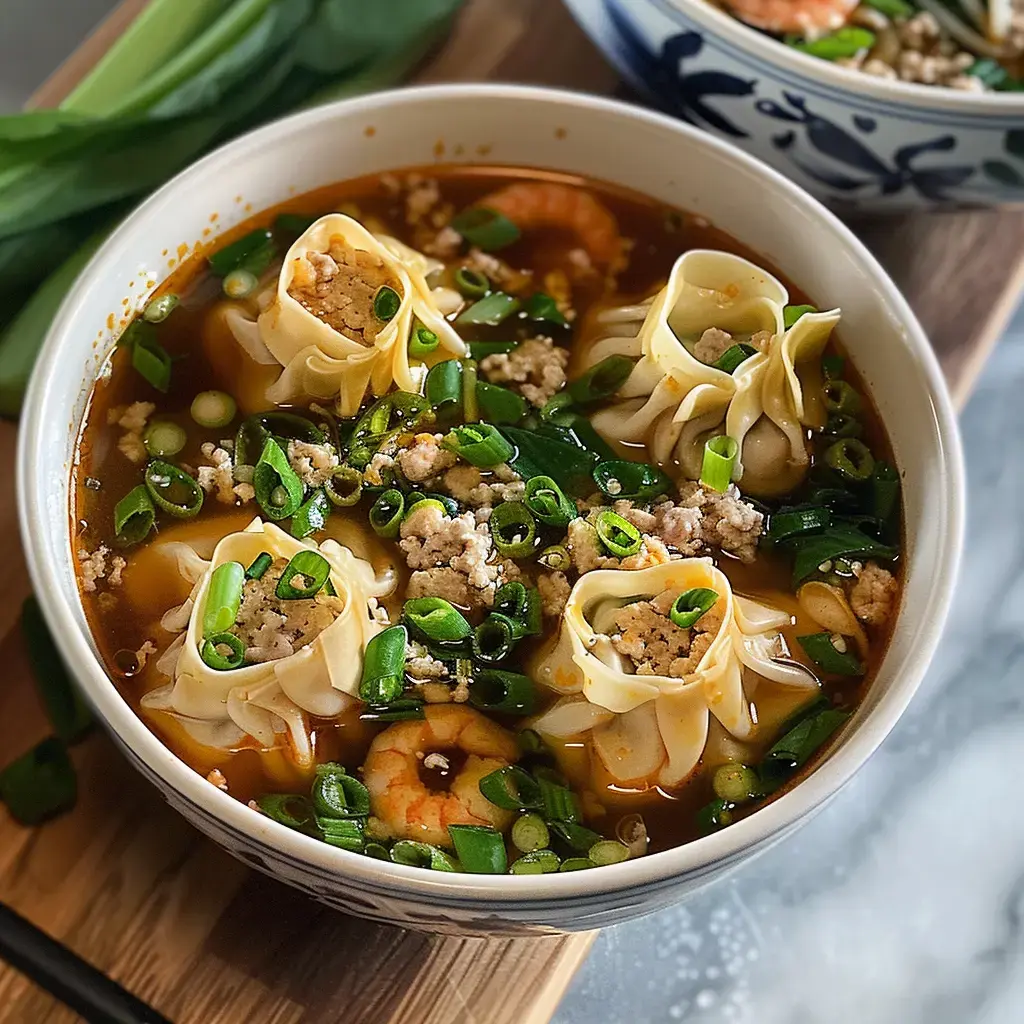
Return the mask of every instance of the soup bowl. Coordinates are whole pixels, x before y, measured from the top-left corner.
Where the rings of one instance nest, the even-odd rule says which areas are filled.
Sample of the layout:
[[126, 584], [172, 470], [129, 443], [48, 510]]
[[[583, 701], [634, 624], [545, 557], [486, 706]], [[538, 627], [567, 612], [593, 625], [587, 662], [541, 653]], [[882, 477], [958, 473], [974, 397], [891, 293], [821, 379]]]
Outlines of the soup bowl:
[[704, 0], [565, 0], [566, 6], [618, 70], [660, 106], [688, 122], [728, 140], [777, 169], [838, 210], [871, 214], [943, 207], [1018, 204], [1024, 201], [1024, 93], [977, 93], [885, 80], [801, 53], [735, 19]]
[[[58, 313], [32, 380], [21, 433], [18, 469], [21, 523], [34, 585], [53, 633], [96, 713], [132, 763], [189, 822], [244, 862], [344, 911], [413, 928], [460, 932], [534, 932], [598, 927], [656, 910], [733, 869], [791, 832], [840, 790], [889, 732], [913, 695], [937, 643], [955, 580], [963, 519], [963, 474], [955, 416], [935, 357], [905, 301], [868, 251], [837, 219], [785, 178], [732, 148], [673, 119], [599, 98], [511, 86], [440, 86], [373, 95], [301, 113], [241, 138], [184, 171], [132, 214], [99, 251]], [[730, 828], [681, 847], [593, 871], [537, 876], [484, 876], [431, 872], [351, 854], [288, 829], [224, 794], [176, 757], [132, 710], [106, 675], [87, 626], [74, 574], [68, 492], [77, 435], [91, 391], [128, 310], [138, 308], [176, 263], [201, 243], [215, 214], [221, 230], [280, 200], [333, 181], [441, 159], [471, 163], [485, 156], [488, 162], [554, 168], [615, 182], [697, 213], [753, 248], [821, 305], [844, 307], [842, 335], [888, 427], [905, 488], [906, 565], [903, 610], [874, 686], [826, 761], [795, 788]]]

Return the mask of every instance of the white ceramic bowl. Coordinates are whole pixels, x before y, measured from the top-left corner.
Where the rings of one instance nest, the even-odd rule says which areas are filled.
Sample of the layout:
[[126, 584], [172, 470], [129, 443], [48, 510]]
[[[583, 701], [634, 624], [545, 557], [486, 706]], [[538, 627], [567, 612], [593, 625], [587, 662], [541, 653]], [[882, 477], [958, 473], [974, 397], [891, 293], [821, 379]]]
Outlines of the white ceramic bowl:
[[[803, 822], [846, 782], [890, 731], [916, 688], [938, 641], [956, 573], [963, 516], [963, 474], [955, 419], [937, 362], [908, 306], [873, 257], [841, 223], [790, 182], [729, 147], [672, 119], [602, 99], [512, 86], [451, 86], [378, 94], [298, 114], [235, 141], [179, 175], [131, 215], [91, 261], [54, 322], [31, 383], [20, 438], [18, 478], [22, 529], [34, 585], [54, 634], [95, 710], [131, 761], [188, 820], [238, 858], [346, 912], [436, 931], [510, 931], [595, 928], [665, 906], [754, 856]], [[700, 213], [759, 252], [824, 307], [843, 306], [842, 335], [879, 406], [892, 438], [906, 493], [907, 569], [901, 620], [871, 693], [831, 757], [798, 787], [738, 824], [684, 847], [599, 870], [547, 876], [495, 877], [432, 873], [349, 854], [287, 829], [222, 793], [185, 765], [138, 719], [106, 676], [89, 635], [73, 573], [68, 522], [69, 482], [76, 437], [90, 388], [114, 339], [108, 327], [129, 302], [137, 306], [168, 271], [168, 254], [201, 238], [215, 212], [221, 229], [292, 194], [350, 177], [433, 161], [442, 148], [449, 158], [546, 167], [592, 175]]]
[[1024, 93], [974, 93], [880, 79], [798, 52], [735, 19], [703, 0], [565, 0], [566, 6], [620, 72], [664, 109], [737, 145], [777, 169], [838, 210], [874, 213], [959, 205], [996, 205], [1024, 203]]

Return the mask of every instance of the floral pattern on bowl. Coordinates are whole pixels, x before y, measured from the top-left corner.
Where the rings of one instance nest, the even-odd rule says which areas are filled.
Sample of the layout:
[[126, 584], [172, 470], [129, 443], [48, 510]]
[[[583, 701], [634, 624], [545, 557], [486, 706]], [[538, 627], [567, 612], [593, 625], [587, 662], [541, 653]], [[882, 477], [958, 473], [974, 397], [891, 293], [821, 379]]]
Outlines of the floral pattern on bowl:
[[[892, 212], [940, 206], [989, 206], [1024, 202], [1024, 99], [1005, 95], [955, 94], [950, 90], [881, 82], [798, 54], [786, 62], [784, 48], [698, 0], [565, 0], [566, 5], [621, 73], [662, 108], [689, 123], [727, 139], [772, 166], [835, 208], [866, 213]], [[764, 55], [748, 51], [731, 38], [734, 32], [763, 42]], [[865, 79], [864, 90], [837, 87], [824, 79], [838, 73], [853, 83]], [[827, 75], [810, 76], [818, 64], [827, 67]]]

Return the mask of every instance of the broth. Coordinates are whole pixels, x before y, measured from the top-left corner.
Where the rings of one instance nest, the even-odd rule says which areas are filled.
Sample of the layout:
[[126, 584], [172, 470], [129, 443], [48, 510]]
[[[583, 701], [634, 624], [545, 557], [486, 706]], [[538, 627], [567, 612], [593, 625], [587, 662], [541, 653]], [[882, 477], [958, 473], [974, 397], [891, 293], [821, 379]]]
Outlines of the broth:
[[[356, 777], [375, 738], [390, 726], [365, 717], [365, 706], [354, 701], [336, 716], [301, 713], [313, 757], [302, 760], [281, 736], [269, 747], [250, 734], [219, 747], [186, 716], [146, 707], [141, 699], [165, 686], [177, 668], [168, 669], [166, 653], [177, 635], [160, 625], [167, 612], [189, 599], [194, 583], [174, 569], [185, 544], [207, 560], [220, 540], [243, 530], [261, 510], [256, 501], [222, 503], [211, 480], [201, 512], [189, 520], [158, 514], [158, 532], [128, 547], [113, 529], [118, 502], [140, 484], [149, 453], [130, 419], [136, 402], [156, 404], [148, 419], [181, 427], [182, 447], [167, 459], [194, 477], [211, 464], [210, 444], [236, 455], [228, 444], [241, 420], [272, 407], [264, 394], [282, 372], [280, 362], [255, 360], [240, 344], [225, 312], [224, 291], [205, 254], [193, 256], [160, 290], [179, 302], [154, 331], [172, 363], [169, 388], [161, 394], [133, 366], [134, 346], [119, 347], [94, 389], [79, 443], [72, 517], [85, 612], [108, 673], [130, 704], [183, 761], [245, 803], [269, 794], [305, 792], [316, 776], [316, 764], [338, 763]], [[257, 274], [261, 286], [231, 306], [254, 321], [273, 292], [285, 247], [301, 233], [282, 226], [282, 214], [311, 218], [333, 209], [349, 215], [378, 235], [394, 236], [419, 250], [440, 240], [453, 214], [500, 190], [519, 184], [566, 187], [597, 200], [630, 242], [611, 267], [583, 259], [579, 233], [547, 222], [528, 229], [497, 254], [511, 294], [519, 267], [533, 272], [521, 298], [571, 285], [571, 323], [529, 323], [521, 313], [498, 325], [454, 325], [468, 341], [524, 344], [536, 335], [551, 335], [555, 348], [572, 347], [567, 369], [570, 382], [585, 373], [590, 353], [608, 331], [602, 314], [641, 302], [664, 287], [680, 254], [695, 249], [721, 250], [760, 263], [754, 254], [701, 219], [617, 187], [561, 174], [504, 167], [433, 167], [349, 181], [294, 198], [247, 221], [211, 247], [211, 253], [259, 228], [274, 228], [281, 237], [272, 263]], [[761, 544], [752, 563], [714, 546], [702, 548], [736, 591], [785, 613], [783, 654], [821, 677], [814, 690], [787, 688], [740, 669], [754, 727], [750, 736], [739, 740], [713, 717], [699, 764], [674, 786], [647, 780], [623, 783], [598, 756], [588, 735], [544, 736], [548, 753], [528, 756], [523, 764], [555, 763], [581, 802], [585, 824], [608, 838], [621, 814], [641, 813], [653, 852], [690, 841], [708, 829], [699, 812], [715, 800], [713, 770], [723, 763], [758, 764], [784, 731], [784, 723], [818, 693], [830, 707], [853, 709], [869, 686], [883, 655], [892, 619], [868, 625], [870, 649], [862, 675], [842, 677], [819, 670], [796, 638], [823, 632], [794, 595], [791, 555]], [[380, 575], [393, 570], [397, 587], [378, 602], [392, 624], [400, 621], [411, 577], [403, 546], [371, 530], [367, 517], [373, 494], [352, 507], [336, 508], [312, 539], [338, 541]], [[884, 429], [854, 369], [846, 360], [841, 385], [857, 395], [856, 429], [879, 463], [892, 461]], [[523, 638], [504, 667], [538, 677], [550, 659], [560, 620], [545, 618], [543, 636]], [[238, 415], [223, 428], [201, 427], [189, 412], [196, 394], [223, 391], [237, 400]], [[824, 744], [759, 799], [731, 801], [715, 827], [744, 814], [800, 779], [821, 758]], [[657, 461], [644, 440], [624, 443], [619, 433], [607, 436], [617, 453], [637, 462]], [[460, 767], [465, 750], [453, 762], [419, 768], [430, 792]], [[825, 472], [821, 432], [800, 427], [809, 449], [809, 473]], [[775, 496], [758, 509], [774, 514], [785, 505], [813, 503], [805, 481], [793, 495]], [[544, 572], [533, 553], [508, 572], [529, 586]], [[559, 703], [559, 693], [537, 684], [534, 719]], [[326, 423], [307, 401], [287, 399], [277, 407]], [[622, 406], [615, 396], [587, 404], [595, 419]], [[812, 576], [850, 590], [830, 561]], [[465, 262], [465, 245], [444, 261], [443, 280], [449, 286], [453, 268]], [[500, 711], [490, 714], [503, 727], [518, 729], [524, 720]], [[487, 609], [460, 607], [473, 627], [483, 619]], [[416, 217], [417, 195], [435, 199], [423, 218]], [[405, 492], [438, 488], [438, 478], [405, 486]], [[674, 457], [663, 466], [677, 483], [684, 473]], [[790, 307], [812, 301], [790, 286]], [[834, 336], [825, 350], [826, 358], [843, 355]], [[542, 424], [535, 408], [525, 421], [535, 433]], [[491, 371], [485, 355], [476, 369], [483, 381]], [[497, 387], [524, 390], [524, 382], [505, 379]], [[578, 518], [596, 512], [584, 501]], [[546, 541], [560, 539], [541, 523]], [[498, 481], [484, 469], [483, 485]], [[245, 484], [236, 475], [226, 486]]]

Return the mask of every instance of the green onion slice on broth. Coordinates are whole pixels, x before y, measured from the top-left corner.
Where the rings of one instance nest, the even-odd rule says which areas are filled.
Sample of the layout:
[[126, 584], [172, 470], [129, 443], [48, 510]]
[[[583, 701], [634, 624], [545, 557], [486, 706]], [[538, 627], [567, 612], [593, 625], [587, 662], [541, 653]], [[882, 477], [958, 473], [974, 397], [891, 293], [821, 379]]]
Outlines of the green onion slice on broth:
[[343, 766], [332, 762], [317, 765], [316, 774], [311, 793], [312, 802], [318, 816], [337, 819], [358, 818], [367, 816], [370, 812], [370, 803], [369, 792], [362, 782], [347, 773]]
[[527, 675], [493, 668], [483, 668], [475, 671], [470, 686], [470, 703], [482, 710], [513, 715], [528, 715], [534, 713], [536, 702], [536, 695], [533, 682]]
[[817, 308], [811, 305], [803, 304], [801, 305], [789, 305], [785, 306], [783, 311], [784, 327], [788, 330], [806, 313], [813, 313], [818, 312]]
[[725, 492], [730, 484], [739, 452], [738, 444], [734, 439], [726, 435], [718, 435], [705, 442], [700, 479], [701, 484], [717, 492]]
[[519, 875], [551, 873], [558, 872], [561, 863], [559, 857], [551, 849], [539, 849], [522, 855], [513, 862], [510, 867], [510, 873]]
[[142, 436], [143, 443], [149, 455], [156, 458], [166, 459], [179, 453], [185, 446], [187, 442], [187, 435], [185, 430], [177, 424], [168, 420], [155, 420], [147, 426]]
[[148, 335], [142, 335], [133, 343], [131, 353], [133, 367], [155, 388], [165, 394], [170, 386], [172, 361], [170, 355], [155, 338]]
[[576, 506], [564, 493], [555, 480], [548, 476], [533, 476], [527, 481], [523, 500], [535, 517], [546, 525], [557, 527], [566, 527], [577, 514]]
[[455, 321], [456, 324], [497, 326], [520, 309], [521, 304], [518, 299], [504, 292], [497, 291], [491, 293], [480, 299], [458, 316]]
[[483, 381], [477, 381], [475, 391], [476, 399], [480, 415], [489, 422], [505, 425], [518, 424], [528, 413], [528, 404], [522, 396], [510, 389]]
[[857, 438], [844, 438], [837, 441], [825, 451], [825, 462], [845, 479], [857, 483], [864, 482], [870, 478], [874, 469], [874, 459], [868, 447]]
[[263, 551], [259, 554], [245, 571], [245, 575], [247, 579], [260, 580], [273, 563], [273, 556], [268, 552]]
[[715, 590], [708, 588], [694, 588], [685, 591], [678, 595], [669, 611], [669, 617], [674, 624], [681, 628], [690, 628], [705, 614], [712, 609], [720, 597]]
[[176, 518], [187, 519], [195, 517], [203, 506], [204, 492], [195, 479], [178, 467], [161, 460], [153, 460], [147, 467], [145, 474], [145, 485], [154, 504], [163, 511]]
[[529, 587], [519, 581], [512, 581], [501, 586], [495, 593], [493, 610], [507, 617], [515, 622], [520, 635], [540, 635], [542, 627], [540, 594], [535, 587]]
[[463, 640], [471, 634], [472, 628], [463, 615], [449, 602], [443, 598], [427, 596], [406, 600], [403, 609], [403, 618], [415, 631], [430, 640], [437, 642], [455, 642]]
[[537, 292], [527, 300], [525, 307], [526, 314], [531, 320], [550, 323], [560, 326], [566, 326], [568, 322], [565, 316], [560, 310], [556, 301], [552, 296], [542, 292]]
[[394, 863], [433, 870], [452, 872], [456, 870], [455, 865], [449, 855], [439, 848], [429, 844], [408, 840], [400, 840], [394, 844], [391, 850], [391, 859]]
[[392, 488], [385, 491], [378, 496], [371, 508], [369, 514], [369, 521], [372, 528], [378, 536], [389, 538], [397, 537], [405, 512], [405, 498], [399, 490]]
[[493, 612], [473, 630], [472, 644], [473, 654], [478, 659], [487, 663], [500, 662], [509, 656], [520, 636], [514, 622], [505, 615]]
[[151, 323], [159, 323], [165, 320], [179, 303], [179, 297], [172, 293], [167, 293], [150, 301], [145, 308], [142, 315], [145, 321]]
[[846, 676], [858, 676], [864, 674], [865, 668], [849, 648], [852, 641], [844, 637], [833, 637], [828, 631], [804, 636], [798, 636], [797, 640], [808, 656], [827, 673]]
[[408, 634], [405, 626], [400, 625], [390, 627], [375, 635], [365, 647], [362, 676], [359, 693], [361, 699], [371, 705], [387, 704], [397, 699], [404, 689], [404, 672]]
[[507, 857], [504, 836], [491, 826], [469, 825], [449, 825], [448, 830], [462, 869], [470, 873], [489, 874], [504, 874], [507, 869]]
[[488, 252], [499, 250], [515, 242], [520, 236], [520, 230], [514, 223], [498, 211], [484, 207], [472, 207], [463, 211], [452, 219], [451, 227], [472, 245]]
[[601, 543], [611, 556], [624, 558], [637, 553], [642, 546], [642, 535], [635, 525], [610, 509], [603, 509], [598, 515], [594, 525]]
[[453, 428], [442, 440], [441, 445], [477, 468], [489, 468], [508, 461], [515, 454], [512, 446], [494, 425], [486, 423], [469, 423]]
[[324, 490], [328, 499], [335, 505], [341, 507], [349, 507], [358, 503], [362, 494], [363, 474], [355, 468], [348, 466], [340, 466], [333, 470], [330, 476], [324, 483]]
[[331, 505], [323, 488], [318, 488], [310, 496], [296, 511], [291, 519], [290, 530], [291, 534], [298, 539], [303, 539], [314, 533], [322, 531], [330, 514]]
[[208, 636], [202, 640], [200, 648], [200, 655], [204, 663], [209, 667], [218, 671], [227, 671], [239, 668], [244, 663], [245, 649], [243, 642], [239, 637], [232, 633], [226, 631]]
[[116, 504], [114, 511], [115, 534], [120, 541], [128, 545], [138, 543], [146, 537], [155, 524], [155, 509], [147, 487], [139, 484]]
[[630, 375], [635, 365], [634, 360], [626, 356], [612, 355], [603, 359], [567, 385], [566, 392], [575, 403], [584, 404], [603, 400], [615, 394]]
[[490, 290], [490, 283], [486, 275], [468, 267], [459, 267], [454, 274], [454, 280], [457, 290], [464, 296], [468, 298], [483, 298]]
[[256, 801], [261, 811], [277, 823], [299, 831], [310, 831], [315, 821], [315, 813], [311, 802], [304, 796], [293, 794], [282, 794], [275, 793], [259, 796]]
[[231, 423], [237, 413], [237, 405], [234, 398], [225, 392], [216, 390], [210, 390], [198, 393], [192, 403], [190, 409], [191, 416], [196, 423], [205, 428], [222, 428]]
[[505, 810], [539, 810], [545, 806], [538, 782], [530, 773], [516, 765], [508, 765], [483, 777], [479, 783], [480, 792], [488, 801]]
[[534, 551], [536, 539], [536, 523], [528, 506], [521, 501], [505, 501], [494, 508], [489, 523], [493, 541], [499, 553], [509, 558], [525, 558]]
[[603, 494], [612, 498], [646, 501], [667, 493], [672, 487], [672, 481], [663, 471], [649, 464], [627, 460], [609, 460], [596, 464], [592, 473], [595, 482]]
[[411, 334], [409, 341], [409, 354], [412, 358], [421, 359], [437, 350], [440, 344], [440, 339], [438, 335], [421, 324], [417, 324]]
[[211, 255], [208, 260], [211, 272], [215, 275], [222, 278], [237, 270], [243, 270], [257, 277], [267, 270], [276, 253], [273, 235], [271, 229], [259, 228], [245, 235]]
[[296, 553], [282, 571], [275, 588], [275, 596], [282, 600], [312, 599], [329, 581], [330, 573], [330, 564], [321, 553], [311, 550], [304, 550]]
[[515, 848], [523, 853], [531, 853], [548, 847], [550, 843], [550, 833], [546, 824], [541, 816], [533, 812], [527, 812], [519, 817], [513, 824], [510, 837]]
[[757, 353], [757, 349], [750, 345], [741, 343], [730, 346], [712, 365], [726, 373], [731, 374], [746, 360]]
[[255, 467], [253, 481], [256, 499], [264, 513], [272, 520], [281, 520], [294, 514], [303, 502], [304, 486], [292, 468], [285, 453], [276, 440], [268, 437]]

